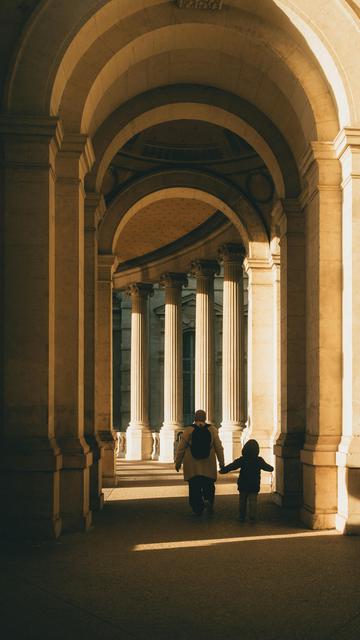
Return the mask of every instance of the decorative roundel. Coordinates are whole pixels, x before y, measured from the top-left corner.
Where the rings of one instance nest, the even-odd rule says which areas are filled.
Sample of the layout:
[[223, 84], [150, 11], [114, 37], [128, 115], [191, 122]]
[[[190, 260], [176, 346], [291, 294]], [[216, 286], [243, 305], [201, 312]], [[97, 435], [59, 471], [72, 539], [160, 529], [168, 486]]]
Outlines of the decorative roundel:
[[250, 198], [259, 203], [264, 204], [271, 202], [274, 194], [274, 186], [273, 182], [271, 178], [268, 174], [260, 170], [251, 172], [246, 179], [246, 189]]

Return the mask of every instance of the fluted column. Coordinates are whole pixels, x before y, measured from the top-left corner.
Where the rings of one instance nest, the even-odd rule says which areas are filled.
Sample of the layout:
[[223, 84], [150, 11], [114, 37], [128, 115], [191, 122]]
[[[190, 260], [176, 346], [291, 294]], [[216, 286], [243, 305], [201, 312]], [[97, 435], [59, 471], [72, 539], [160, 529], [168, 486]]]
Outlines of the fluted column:
[[196, 279], [196, 313], [195, 336], [195, 409], [205, 409], [208, 423], [214, 423], [215, 418], [214, 413], [214, 400], [215, 396], [214, 373], [214, 353], [215, 349], [214, 340], [214, 275], [219, 273], [219, 265], [217, 261], [196, 260], [191, 263], [191, 273]]
[[174, 458], [174, 448], [176, 437], [176, 433], [183, 425], [183, 388], [182, 355], [182, 312], [181, 301], [182, 287], [187, 285], [187, 276], [182, 273], [166, 273], [161, 276], [160, 283], [165, 289], [165, 333], [164, 356], [164, 420], [160, 435], [160, 462], [172, 462]]
[[223, 320], [223, 336], [222, 389], [223, 419], [219, 435], [223, 443], [226, 463], [231, 461], [240, 454], [242, 433], [245, 426], [245, 382], [244, 359], [244, 319], [243, 296], [243, 262], [245, 254], [244, 248], [240, 245], [232, 244], [225, 244], [219, 250], [219, 255], [224, 264]]
[[128, 287], [127, 292], [131, 297], [132, 308], [131, 313], [131, 391], [130, 422], [127, 432], [127, 445], [126, 460], [146, 460], [151, 458], [152, 446], [152, 436], [149, 423], [148, 405], [149, 393], [149, 386], [148, 331], [148, 297], [152, 292], [153, 288], [152, 284], [136, 283]]

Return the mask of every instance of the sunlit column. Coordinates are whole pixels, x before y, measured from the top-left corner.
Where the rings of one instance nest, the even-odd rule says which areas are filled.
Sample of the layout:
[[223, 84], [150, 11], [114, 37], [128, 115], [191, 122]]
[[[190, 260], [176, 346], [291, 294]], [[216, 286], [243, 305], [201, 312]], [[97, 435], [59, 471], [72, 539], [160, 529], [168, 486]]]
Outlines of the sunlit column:
[[336, 158], [333, 146], [328, 143], [314, 142], [302, 170], [307, 186], [305, 205], [306, 231], [306, 392], [306, 435], [301, 457], [303, 476], [303, 507], [301, 511], [302, 520], [310, 527], [318, 529], [334, 527], [336, 522], [338, 484], [336, 454], [341, 437], [342, 426], [342, 378], [343, 374], [342, 327], [343, 278], [341, 165]]
[[[247, 388], [248, 396], [248, 413], [249, 435], [258, 441], [261, 454], [269, 463], [273, 465], [274, 425], [274, 398], [276, 398], [277, 384], [277, 375], [274, 375], [274, 352], [276, 352], [276, 329], [274, 325], [274, 290], [272, 263], [268, 260], [257, 260], [246, 258], [244, 264], [248, 279], [248, 384]], [[271, 482], [271, 477], [268, 473], [261, 481], [265, 484]]]
[[219, 249], [219, 256], [223, 260], [224, 268], [223, 314], [222, 379], [222, 392], [223, 418], [219, 434], [223, 444], [226, 463], [240, 455], [242, 433], [245, 426], [245, 382], [244, 359], [244, 318], [243, 295], [243, 262], [245, 254], [244, 248], [240, 245], [232, 244], [226, 244]]
[[337, 154], [342, 163], [343, 197], [343, 353], [343, 432], [337, 455], [338, 475], [338, 513], [336, 519], [337, 528], [348, 533], [360, 533], [360, 397], [360, 257], [359, 253], [360, 233], [360, 129], [345, 129], [339, 135], [336, 141]]
[[152, 446], [152, 435], [149, 422], [149, 412], [148, 408], [149, 398], [149, 378], [148, 339], [148, 298], [153, 290], [153, 285], [144, 283], [135, 283], [128, 287], [127, 292], [131, 297], [132, 308], [131, 313], [131, 353], [130, 398], [130, 421], [126, 439], [127, 445], [126, 460], [146, 460], [151, 458]]
[[195, 335], [195, 409], [202, 409], [206, 411], [207, 419], [207, 423], [214, 423], [215, 419], [214, 410], [215, 385], [214, 376], [215, 347], [214, 338], [214, 277], [219, 271], [219, 265], [217, 261], [197, 260], [192, 262], [191, 267], [191, 273], [196, 279], [196, 312]]
[[183, 425], [183, 382], [182, 359], [182, 309], [181, 305], [182, 293], [182, 287], [187, 285], [187, 276], [182, 273], [167, 273], [161, 276], [160, 284], [165, 288], [165, 331], [164, 354], [164, 422], [160, 432], [160, 462], [172, 462], [174, 458], [174, 448], [176, 437], [176, 433]]

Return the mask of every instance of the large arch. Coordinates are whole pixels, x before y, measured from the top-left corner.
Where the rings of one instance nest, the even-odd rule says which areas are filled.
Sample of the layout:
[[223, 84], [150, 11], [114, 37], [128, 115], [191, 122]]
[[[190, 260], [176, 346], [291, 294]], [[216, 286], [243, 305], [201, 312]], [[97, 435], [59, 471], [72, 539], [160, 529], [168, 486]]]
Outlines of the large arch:
[[296, 165], [287, 143], [268, 119], [251, 105], [239, 98], [212, 88], [182, 85], [156, 89], [149, 93], [143, 94], [116, 110], [100, 128], [93, 140], [96, 159], [91, 175], [87, 180], [90, 188], [100, 190], [104, 174], [114, 154], [128, 140], [143, 129], [161, 122], [180, 119], [197, 119], [207, 121], [229, 129], [247, 141], [263, 159], [271, 174], [279, 197], [297, 197], [301, 188]]
[[269, 247], [269, 237], [259, 216], [238, 189], [217, 176], [205, 172], [180, 170], [169, 170], [165, 172], [159, 172], [138, 180], [120, 193], [111, 204], [100, 228], [99, 239], [99, 252], [108, 255], [114, 253], [114, 248], [118, 237], [124, 225], [143, 207], [158, 200], [177, 197], [187, 199], [194, 198], [210, 204], [226, 215], [238, 231], [248, 254], [253, 258], [264, 259], [268, 257]]

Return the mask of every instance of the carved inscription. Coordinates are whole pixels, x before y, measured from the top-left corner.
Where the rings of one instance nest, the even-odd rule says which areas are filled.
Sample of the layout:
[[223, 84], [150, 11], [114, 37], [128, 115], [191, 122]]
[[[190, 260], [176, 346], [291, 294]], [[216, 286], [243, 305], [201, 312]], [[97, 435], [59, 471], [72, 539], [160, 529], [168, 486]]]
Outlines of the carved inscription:
[[187, 8], [209, 10], [219, 10], [222, 8], [223, 0], [176, 0], [176, 3], [179, 8]]

